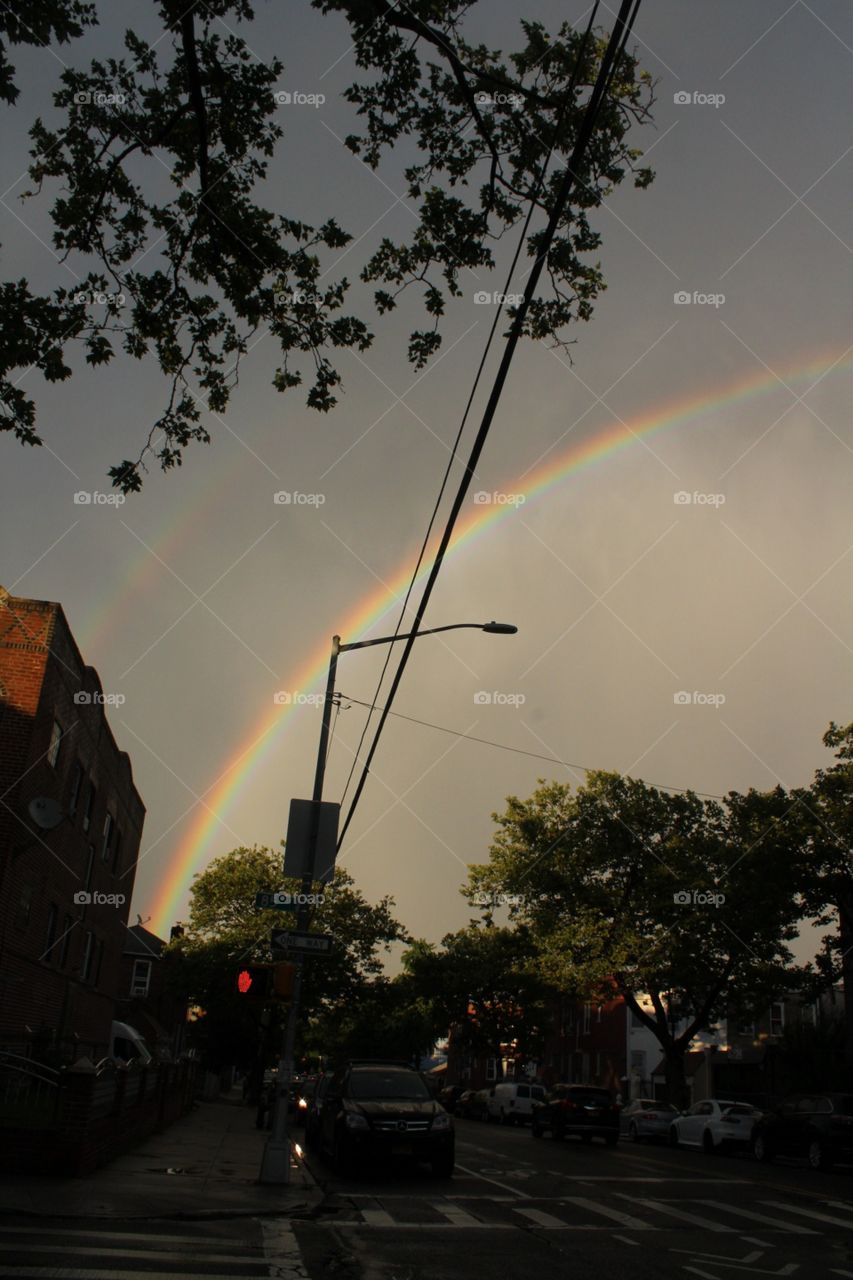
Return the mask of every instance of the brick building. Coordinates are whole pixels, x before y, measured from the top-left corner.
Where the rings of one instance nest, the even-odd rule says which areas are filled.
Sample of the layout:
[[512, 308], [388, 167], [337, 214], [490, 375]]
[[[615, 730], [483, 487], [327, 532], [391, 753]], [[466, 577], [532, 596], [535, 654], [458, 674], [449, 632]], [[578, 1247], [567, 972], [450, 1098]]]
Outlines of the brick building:
[[35, 1047], [45, 1054], [58, 1051], [67, 1060], [84, 1052], [100, 1056], [106, 1054], [119, 986], [128, 915], [145, 810], [133, 781], [129, 757], [117, 747], [105, 716], [106, 699], [96, 671], [85, 665], [59, 604], [15, 597], [0, 586], [0, 1046], [18, 1050]]
[[187, 1002], [171, 992], [165, 982], [163, 951], [167, 945], [164, 939], [149, 931], [140, 923], [127, 928], [121, 965], [118, 1012], [119, 1019], [135, 1027], [144, 1037], [149, 1047], [160, 1060], [176, 1060], [183, 1050], [186, 1025]]

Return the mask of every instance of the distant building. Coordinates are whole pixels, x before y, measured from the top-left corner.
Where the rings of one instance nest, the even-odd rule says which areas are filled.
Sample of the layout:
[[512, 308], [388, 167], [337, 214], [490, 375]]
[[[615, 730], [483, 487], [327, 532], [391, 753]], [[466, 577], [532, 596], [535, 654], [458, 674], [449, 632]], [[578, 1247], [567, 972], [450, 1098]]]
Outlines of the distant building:
[[138, 924], [127, 929], [122, 957], [118, 1007], [120, 1020], [130, 1024], [142, 1034], [155, 1056], [162, 1060], [176, 1060], [184, 1047], [183, 1040], [186, 1024], [186, 1002], [172, 994], [165, 985], [163, 951], [167, 944], [165, 940]]
[[133, 781], [129, 757], [117, 747], [105, 715], [106, 700], [96, 671], [84, 663], [59, 604], [16, 597], [0, 586], [0, 1046], [72, 1056], [106, 1054], [119, 986], [128, 917], [145, 810]]

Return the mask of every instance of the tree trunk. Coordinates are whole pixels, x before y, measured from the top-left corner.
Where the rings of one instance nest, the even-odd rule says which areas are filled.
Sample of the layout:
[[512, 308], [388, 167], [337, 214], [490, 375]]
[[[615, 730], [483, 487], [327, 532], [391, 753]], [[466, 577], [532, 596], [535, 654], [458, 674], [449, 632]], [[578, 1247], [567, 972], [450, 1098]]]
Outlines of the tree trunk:
[[665, 1073], [667, 1092], [667, 1100], [679, 1110], [684, 1110], [689, 1106], [690, 1097], [685, 1070], [685, 1056], [684, 1049], [676, 1044], [667, 1048], [665, 1054]]

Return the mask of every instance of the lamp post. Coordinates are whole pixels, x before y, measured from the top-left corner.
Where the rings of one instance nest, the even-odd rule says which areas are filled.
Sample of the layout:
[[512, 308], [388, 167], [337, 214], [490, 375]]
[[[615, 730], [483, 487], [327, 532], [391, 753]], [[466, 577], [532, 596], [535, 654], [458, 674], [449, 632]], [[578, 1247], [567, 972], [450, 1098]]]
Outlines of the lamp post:
[[[492, 634], [517, 634], [516, 625], [492, 621], [487, 623], [459, 623], [356, 642], [342, 643], [339, 635], [333, 635], [323, 707], [323, 715], [312, 797], [312, 809], [309, 833], [309, 853], [301, 887], [301, 901], [297, 915], [297, 930], [307, 930], [310, 917], [310, 900], [320, 824], [320, 816], [336, 679], [337, 661], [340, 653], [385, 644], [456, 629], [477, 629]], [[284, 1043], [277, 1072], [275, 1105], [272, 1132], [265, 1146], [260, 1173], [260, 1182], [270, 1184], [287, 1184], [290, 1179], [290, 1145], [288, 1137], [288, 1108], [304, 963], [303, 956], [296, 956], [296, 969]]]

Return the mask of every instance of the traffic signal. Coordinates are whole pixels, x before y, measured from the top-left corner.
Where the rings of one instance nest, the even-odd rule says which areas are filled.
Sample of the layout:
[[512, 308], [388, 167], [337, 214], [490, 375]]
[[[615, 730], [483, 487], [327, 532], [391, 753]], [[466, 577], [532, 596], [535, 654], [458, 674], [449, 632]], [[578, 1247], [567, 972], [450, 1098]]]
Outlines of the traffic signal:
[[276, 998], [283, 1001], [292, 1001], [294, 983], [296, 971], [296, 967], [293, 963], [284, 961], [275, 964], [273, 970], [273, 992]]
[[267, 999], [269, 991], [271, 967], [267, 965], [252, 964], [244, 966], [237, 973], [237, 988], [239, 993], [246, 997], [254, 999]]

